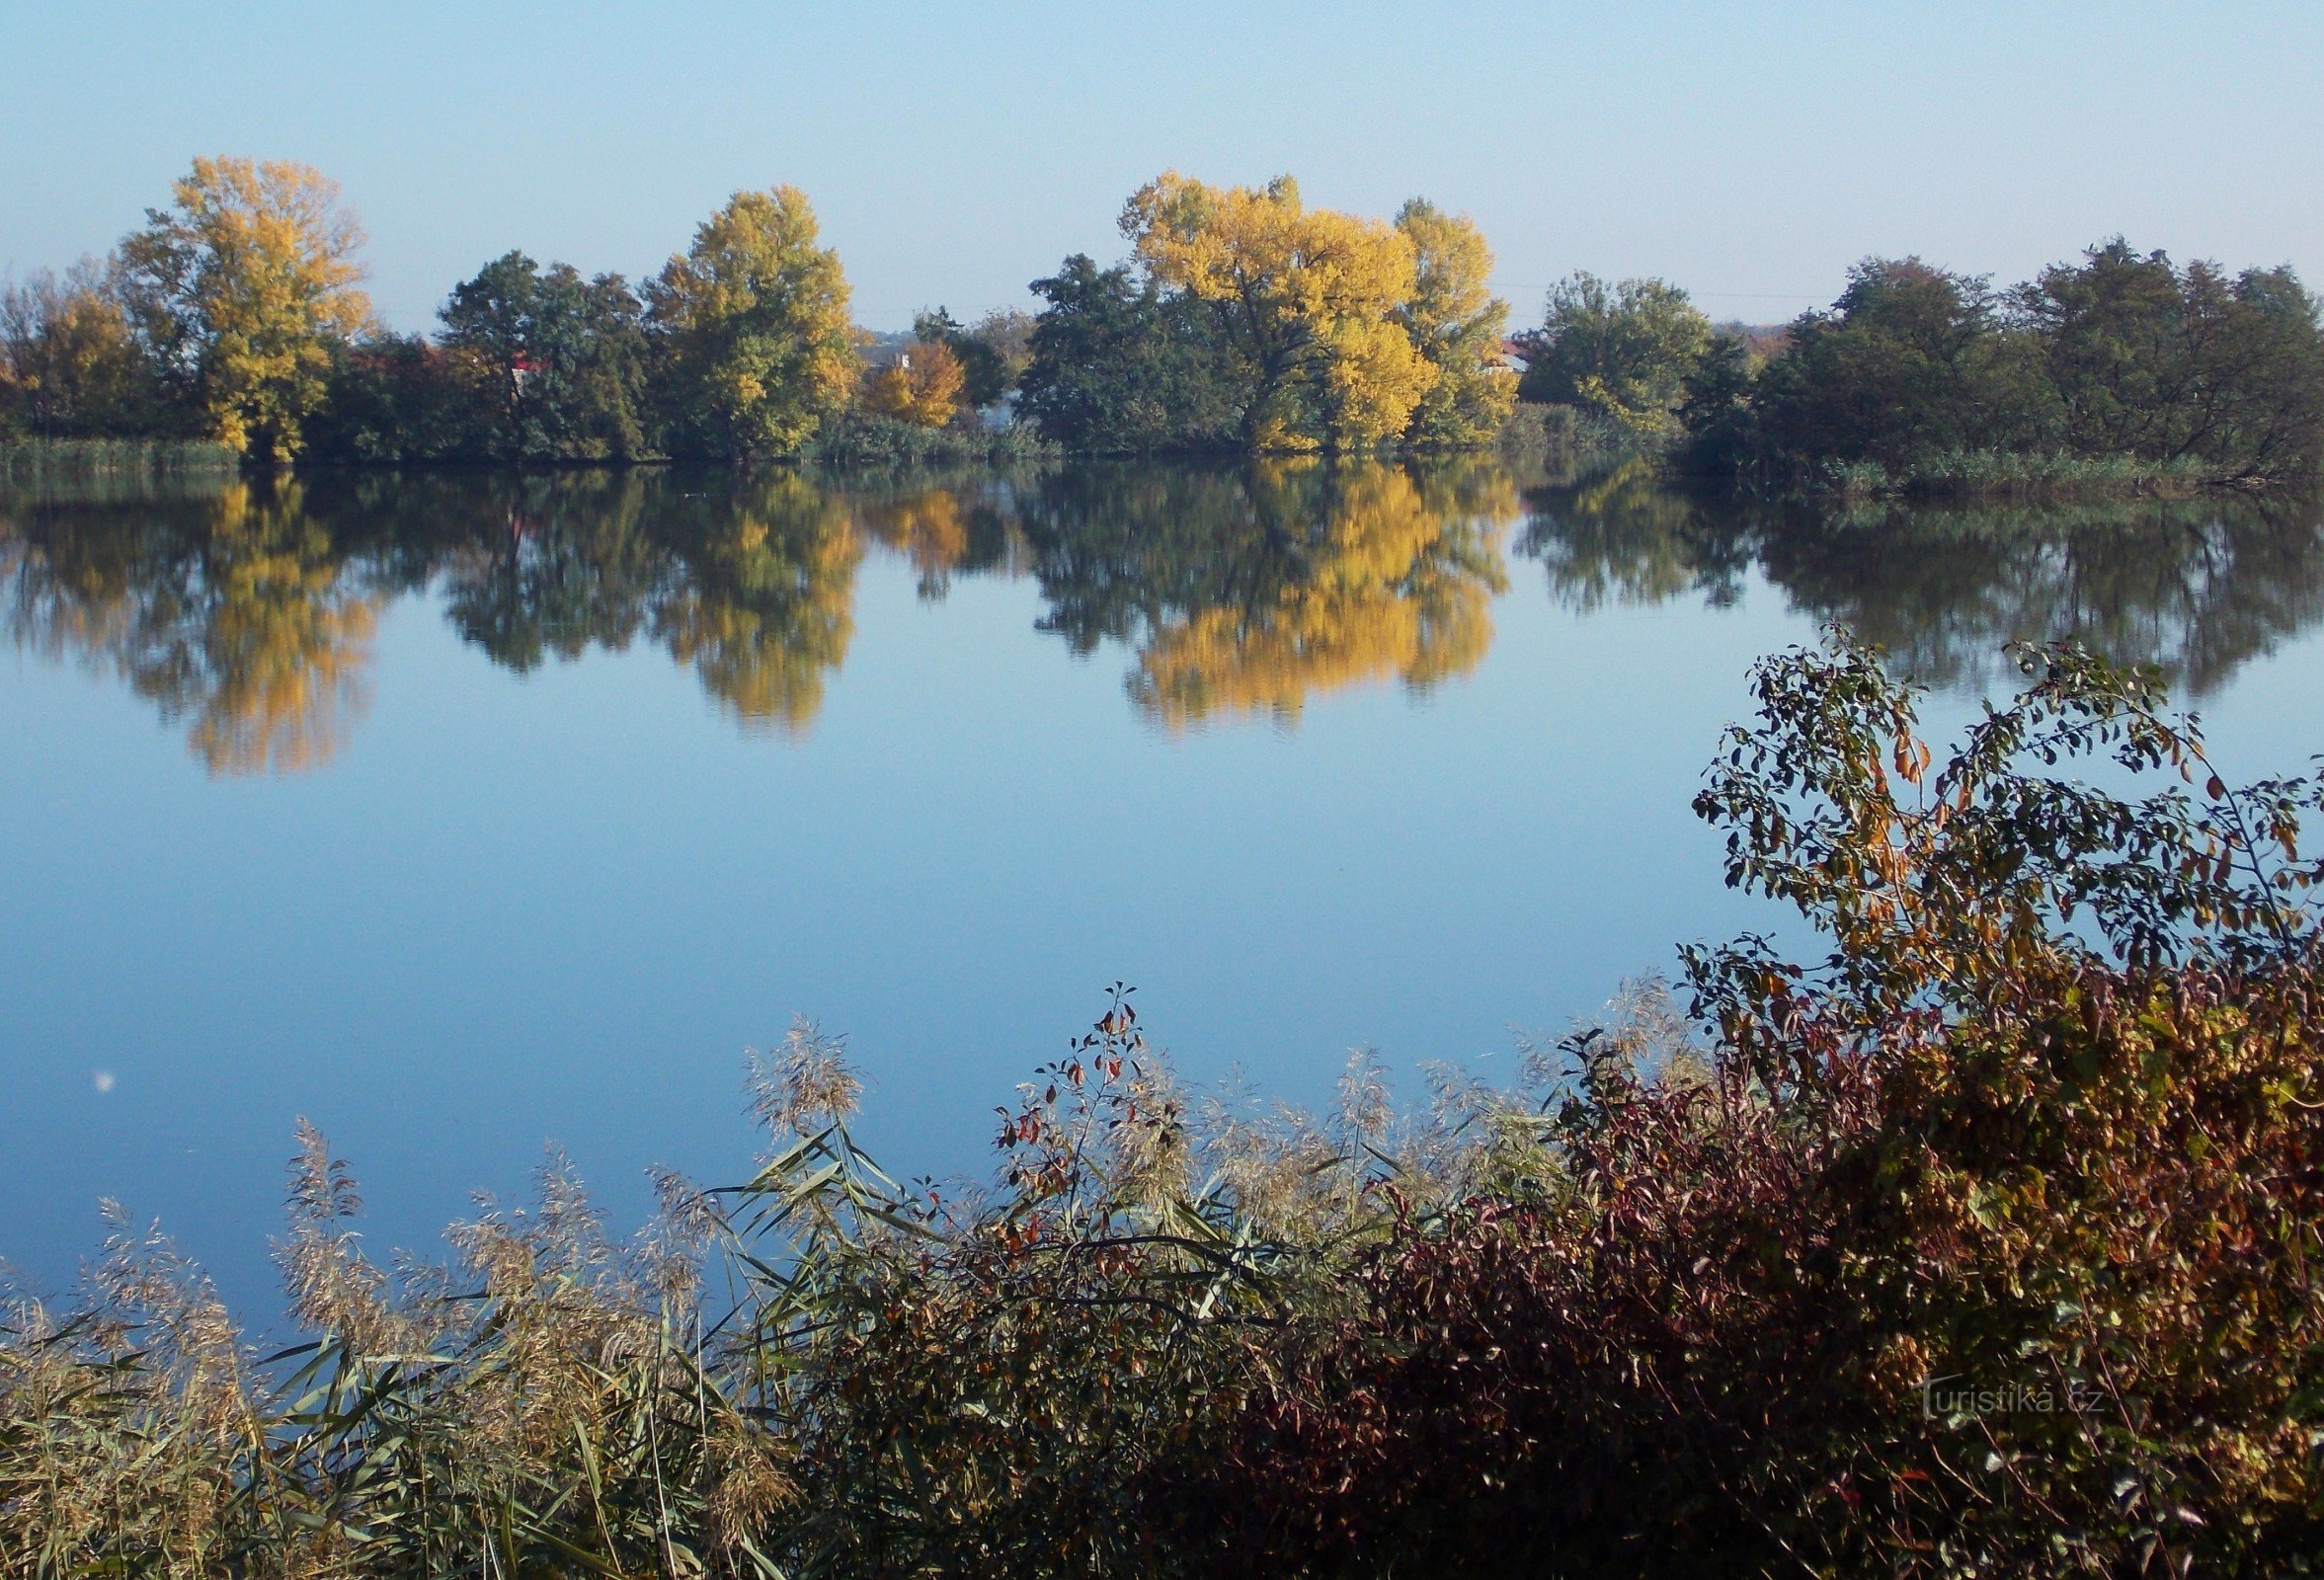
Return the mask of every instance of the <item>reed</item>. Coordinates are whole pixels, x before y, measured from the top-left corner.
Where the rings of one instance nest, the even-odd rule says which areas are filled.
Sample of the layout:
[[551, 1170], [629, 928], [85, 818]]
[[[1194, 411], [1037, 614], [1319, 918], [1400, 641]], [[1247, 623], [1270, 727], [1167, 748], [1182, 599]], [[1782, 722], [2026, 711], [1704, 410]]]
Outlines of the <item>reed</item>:
[[239, 468], [241, 458], [229, 447], [212, 441], [169, 438], [35, 438], [12, 440], [0, 438], [0, 482], [40, 482], [129, 474], [150, 476], [229, 474]]

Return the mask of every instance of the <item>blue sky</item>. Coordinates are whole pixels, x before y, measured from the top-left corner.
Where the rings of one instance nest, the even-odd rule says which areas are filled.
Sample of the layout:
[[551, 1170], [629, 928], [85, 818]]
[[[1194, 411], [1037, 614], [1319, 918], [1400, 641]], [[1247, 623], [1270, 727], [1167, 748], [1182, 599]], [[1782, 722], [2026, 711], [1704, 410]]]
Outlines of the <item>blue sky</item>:
[[369, 229], [373, 297], [390, 324], [424, 328], [449, 285], [510, 246], [595, 270], [650, 273], [731, 190], [789, 181], [809, 191], [855, 285], [858, 319], [884, 329], [938, 301], [962, 315], [1029, 300], [1024, 284], [1073, 250], [1117, 257], [1113, 218], [1130, 190], [1165, 166], [1220, 182], [1294, 172], [1312, 201], [1385, 214], [1415, 192], [1475, 215], [1496, 246], [1500, 285], [1529, 323], [1548, 283], [1573, 268], [1673, 278], [1716, 316], [1774, 321], [1831, 296], [1855, 258], [1902, 251], [2012, 279], [2107, 234], [2236, 265], [2289, 262], [2324, 283], [2324, 7], [2316, 4], [1584, 5], [1158, 4], [788, 6], [531, 4], [139, 5], [0, 0], [0, 271], [54, 267], [111, 245], [199, 151], [304, 159], [338, 178]]

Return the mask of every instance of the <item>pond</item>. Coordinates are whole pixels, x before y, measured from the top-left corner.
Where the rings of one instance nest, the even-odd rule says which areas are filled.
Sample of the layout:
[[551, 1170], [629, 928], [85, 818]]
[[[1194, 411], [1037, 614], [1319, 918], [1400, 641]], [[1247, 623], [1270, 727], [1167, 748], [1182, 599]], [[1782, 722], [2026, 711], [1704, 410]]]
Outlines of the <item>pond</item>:
[[102, 1241], [101, 1197], [165, 1227], [240, 1302], [273, 1304], [268, 1255], [295, 1120], [311, 1118], [363, 1181], [370, 1248], [425, 1251], [478, 1190], [521, 1202], [548, 1145], [564, 1146], [618, 1227], [645, 1212], [650, 1164], [724, 1183], [751, 1164], [741, 1058], [804, 1014], [844, 1035], [870, 1085], [863, 1136], [900, 1176], [983, 1174], [998, 1106], [1128, 983], [1148, 1031], [1192, 1081], [1322, 1107], [1354, 1046], [1376, 1046], [1413, 1088], [1430, 1061], [1492, 1079], [1637, 977], [1673, 969], [1676, 945], [1781, 920], [1722, 888], [1718, 839], [1688, 809], [1722, 726], [1745, 712], [1750, 662], [1841, 621], [1928, 682], [1940, 731], [2012, 679], [2002, 643], [2070, 633], [2163, 670], [2236, 772], [2295, 771], [2324, 744], [2324, 528], [2314, 511], [2211, 503], [1796, 516], [1721, 509], [1666, 489], [1641, 464], [1574, 478], [1479, 460], [1446, 466], [1083, 467], [952, 478], [813, 478], [785, 472], [319, 473], [285, 485], [87, 483], [0, 498], [0, 1261], [55, 1291]]

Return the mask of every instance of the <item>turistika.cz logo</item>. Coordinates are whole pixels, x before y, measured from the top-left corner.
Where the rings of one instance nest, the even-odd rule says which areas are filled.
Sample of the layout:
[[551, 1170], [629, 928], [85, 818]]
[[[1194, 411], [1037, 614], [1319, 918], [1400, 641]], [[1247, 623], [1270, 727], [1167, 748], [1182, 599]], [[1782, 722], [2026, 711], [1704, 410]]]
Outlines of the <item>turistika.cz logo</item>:
[[2081, 1413], [2094, 1402], [2095, 1390], [2083, 1380], [2069, 1380], [2062, 1384], [2012, 1381], [1996, 1384], [1980, 1384], [1957, 1376], [1924, 1379], [1921, 1389], [1924, 1420], [1957, 1419], [2012, 1414]]

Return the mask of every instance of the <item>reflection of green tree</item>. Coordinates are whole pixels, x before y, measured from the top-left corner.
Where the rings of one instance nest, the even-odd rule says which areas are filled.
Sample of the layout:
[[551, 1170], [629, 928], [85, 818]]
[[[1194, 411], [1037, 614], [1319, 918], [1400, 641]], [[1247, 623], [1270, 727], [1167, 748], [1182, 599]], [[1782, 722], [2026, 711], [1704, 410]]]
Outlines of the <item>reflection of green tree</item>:
[[370, 646], [386, 590], [341, 554], [295, 485], [236, 484], [201, 498], [167, 499], [144, 505], [33, 507], [19, 512], [9, 558], [9, 625], [18, 644], [58, 660], [68, 656], [124, 678], [136, 693], [157, 703], [168, 720], [188, 719], [188, 745], [213, 773], [287, 772], [315, 766], [335, 755], [367, 703]]
[[2076, 636], [2118, 661], [2152, 664], [2176, 685], [2200, 696], [2225, 683], [2242, 665], [2324, 616], [2324, 524], [2314, 510], [2267, 513], [2241, 502], [2136, 503], [2070, 511], [1921, 511], [1894, 514], [1877, 522], [1801, 523], [1767, 534], [1762, 553], [1768, 577], [1819, 619], [1836, 619], [1890, 650], [1909, 672], [1932, 683], [1982, 684], [1995, 677], [2003, 642]]
[[1909, 672], [1933, 684], [1982, 685], [1994, 677], [2009, 640], [2078, 636], [2119, 661], [2156, 664], [2173, 682], [2200, 694], [2224, 683], [2243, 663], [2324, 616], [2324, 531], [2316, 509], [2263, 511], [2242, 502], [2129, 502], [2095, 506], [1887, 510], [1826, 517], [1737, 507], [1661, 488], [1644, 464], [1632, 462], [1585, 486], [1538, 492], [1521, 549], [1543, 560], [1556, 600], [1584, 612], [1611, 602], [1651, 604], [1700, 593], [1719, 603], [1735, 597], [1751, 565], [1817, 620], [1836, 620], [1888, 649]]
[[1013, 569], [1022, 543], [1014, 528], [1015, 493], [1008, 475], [980, 471], [931, 477], [899, 476], [871, 486], [863, 479], [832, 479], [828, 485], [845, 501], [852, 520], [867, 538], [908, 559], [918, 571], [920, 596], [940, 601], [953, 576]]
[[1141, 709], [1175, 729], [1221, 713], [1260, 711], [1294, 720], [1310, 693], [1394, 676], [1416, 691], [1477, 665], [1491, 641], [1489, 598], [1504, 586], [1498, 527], [1514, 511], [1514, 494], [1477, 467], [1433, 475], [1375, 465], [1326, 466], [1313, 461], [1263, 465], [1242, 473], [1157, 468], [1098, 468], [1060, 475], [1027, 510], [1027, 529], [1050, 611], [1041, 624], [1083, 654], [1105, 639], [1130, 643], [1139, 657], [1128, 686]]
[[1697, 593], [1719, 607], [1734, 601], [1750, 557], [1733, 521], [1660, 483], [1652, 460], [1634, 455], [1589, 481], [1536, 493], [1520, 550], [1543, 561], [1555, 601], [1585, 614], [1608, 604], [1652, 605]]
[[449, 538], [441, 569], [447, 617], [461, 636], [507, 667], [523, 672], [539, 666], [549, 654], [570, 661], [594, 646], [620, 650], [636, 635], [669, 573], [666, 553], [648, 538], [643, 519], [647, 487], [640, 474], [600, 472], [501, 477], [461, 492], [451, 502], [452, 515], [434, 517], [433, 526]]
[[552, 656], [570, 661], [594, 647], [620, 650], [642, 632], [663, 644], [748, 724], [802, 730], [820, 706], [824, 672], [842, 662], [851, 633], [852, 577], [861, 551], [839, 502], [797, 474], [551, 473], [473, 485], [430, 522], [444, 543], [439, 553], [447, 614], [460, 634], [512, 669], [528, 670]]

